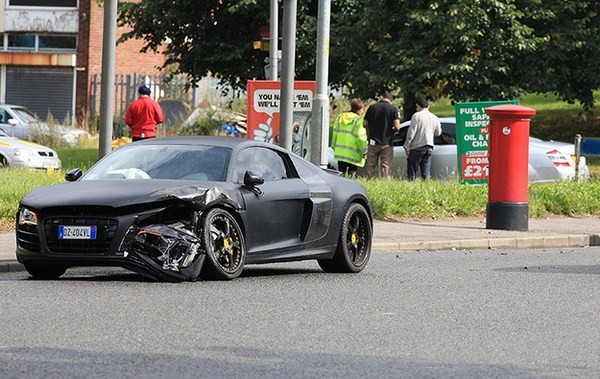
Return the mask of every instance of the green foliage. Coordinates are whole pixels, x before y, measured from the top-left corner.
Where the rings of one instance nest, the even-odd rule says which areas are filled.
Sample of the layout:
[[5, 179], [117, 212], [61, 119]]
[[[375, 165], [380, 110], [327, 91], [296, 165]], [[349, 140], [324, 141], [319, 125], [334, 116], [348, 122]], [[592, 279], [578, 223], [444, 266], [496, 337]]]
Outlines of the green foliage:
[[[581, 102], [587, 112], [593, 105], [592, 91], [600, 86], [600, 74], [596, 68], [600, 55], [600, 15], [600, 3], [592, 0], [576, 1], [454, 0], [450, 1], [400, 0], [373, 0], [367, 3], [354, 0], [339, 0], [331, 5], [329, 80], [332, 85], [346, 88], [350, 96], [371, 99], [384, 89], [394, 91], [401, 100], [404, 120], [415, 112], [415, 101], [418, 96], [433, 100], [444, 97], [458, 101], [499, 100], [516, 98], [523, 92], [550, 92], [569, 102]], [[144, 51], [163, 52], [166, 56], [164, 67], [172, 67], [171, 74], [186, 73], [192, 82], [210, 73], [235, 88], [244, 88], [248, 79], [263, 78], [267, 52], [253, 49], [253, 42], [260, 40], [260, 29], [269, 25], [269, 3], [252, 0], [196, 1], [142, 0], [134, 3], [124, 2], [119, 3], [119, 25], [131, 27], [120, 39], [139, 38], [144, 40]], [[318, 0], [299, 3], [297, 14], [295, 79], [314, 79]]]
[[196, 119], [193, 124], [189, 125], [184, 125], [179, 129], [178, 134], [186, 136], [201, 135], [207, 135], [211, 136], [218, 135], [221, 127], [227, 120], [224, 120], [219, 117], [217, 112], [213, 110], [209, 110]]

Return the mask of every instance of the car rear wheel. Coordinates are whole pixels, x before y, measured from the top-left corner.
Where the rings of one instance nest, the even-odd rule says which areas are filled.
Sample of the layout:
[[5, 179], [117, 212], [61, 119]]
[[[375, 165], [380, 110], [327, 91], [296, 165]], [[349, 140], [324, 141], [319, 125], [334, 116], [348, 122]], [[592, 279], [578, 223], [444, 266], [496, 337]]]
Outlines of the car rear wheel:
[[370, 218], [367, 211], [361, 204], [353, 203], [347, 210], [343, 220], [337, 248], [334, 257], [328, 260], [318, 260], [319, 265], [325, 272], [335, 272], [356, 273], [362, 271], [366, 266], [370, 257], [372, 241], [372, 227]]
[[202, 269], [201, 276], [202, 279], [222, 280], [230, 280], [239, 276], [243, 270], [246, 254], [246, 248], [245, 243], [241, 229], [234, 217], [228, 212], [219, 208], [215, 208], [207, 212], [202, 219], [202, 245], [206, 252], [207, 257]]
[[44, 280], [57, 279], [66, 272], [67, 268], [66, 266], [49, 264], [42, 264], [38, 263], [26, 262], [24, 265], [27, 272], [35, 279]]

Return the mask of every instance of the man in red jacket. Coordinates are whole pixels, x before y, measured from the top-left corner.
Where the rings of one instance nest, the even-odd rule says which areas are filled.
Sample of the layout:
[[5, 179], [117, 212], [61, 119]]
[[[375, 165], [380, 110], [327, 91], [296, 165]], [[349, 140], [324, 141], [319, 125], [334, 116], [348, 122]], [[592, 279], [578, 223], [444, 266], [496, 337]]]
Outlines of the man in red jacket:
[[125, 120], [126, 124], [131, 127], [132, 141], [156, 137], [157, 125], [164, 122], [164, 118], [162, 110], [160, 106], [156, 101], [152, 100], [149, 96], [151, 92], [149, 87], [143, 85], [138, 88], [139, 98], [130, 104], [127, 110]]

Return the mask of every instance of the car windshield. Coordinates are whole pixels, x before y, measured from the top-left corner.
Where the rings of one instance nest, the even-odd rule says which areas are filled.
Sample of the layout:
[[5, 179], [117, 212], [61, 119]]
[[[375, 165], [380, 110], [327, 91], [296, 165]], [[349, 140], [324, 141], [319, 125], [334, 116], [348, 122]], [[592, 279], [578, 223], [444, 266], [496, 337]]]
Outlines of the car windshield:
[[25, 108], [13, 108], [13, 110], [17, 115], [20, 118], [26, 122], [36, 122], [38, 121], [34, 114]]
[[128, 179], [158, 179], [181, 180], [212, 181], [224, 181], [226, 177], [228, 164], [231, 150], [223, 147], [180, 145], [138, 145], [134, 143], [116, 150], [102, 159], [85, 174], [81, 180]]

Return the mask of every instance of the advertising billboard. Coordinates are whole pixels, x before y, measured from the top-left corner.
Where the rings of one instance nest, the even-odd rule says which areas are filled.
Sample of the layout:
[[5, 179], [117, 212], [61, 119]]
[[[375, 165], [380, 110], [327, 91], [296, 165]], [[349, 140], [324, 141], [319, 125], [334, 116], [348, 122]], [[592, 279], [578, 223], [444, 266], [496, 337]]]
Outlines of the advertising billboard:
[[[277, 144], [279, 140], [280, 110], [280, 81], [254, 80], [247, 82], [248, 99], [247, 138]], [[292, 151], [301, 156], [306, 157], [310, 151], [310, 131], [313, 97], [316, 91], [316, 81], [295, 81], [294, 86], [292, 105], [293, 109]]]
[[467, 183], [472, 184], [478, 184], [487, 183], [489, 176], [488, 140], [489, 136], [489, 117], [484, 111], [485, 108], [501, 104], [518, 104], [514, 99], [507, 101], [469, 102], [455, 104], [456, 126], [457, 160], [457, 166], [460, 172], [459, 181], [463, 184]]

